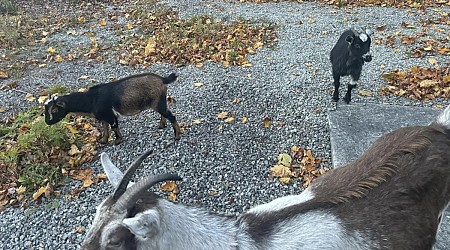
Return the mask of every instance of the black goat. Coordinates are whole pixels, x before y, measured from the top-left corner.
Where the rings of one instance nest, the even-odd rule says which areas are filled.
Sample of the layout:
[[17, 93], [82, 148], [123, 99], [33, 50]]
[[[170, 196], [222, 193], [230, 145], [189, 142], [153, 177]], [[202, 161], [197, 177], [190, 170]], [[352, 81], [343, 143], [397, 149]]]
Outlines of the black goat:
[[332, 100], [337, 102], [339, 98], [340, 76], [351, 76], [351, 81], [348, 85], [348, 90], [343, 100], [348, 104], [351, 100], [351, 90], [357, 86], [361, 73], [364, 62], [369, 62], [373, 59], [370, 53], [370, 48], [371, 40], [370, 36], [372, 32], [370, 30], [360, 33], [353, 29], [349, 29], [344, 32], [343, 33], [331, 51], [330, 56], [330, 60], [332, 64], [332, 71], [335, 89], [333, 95]]
[[121, 143], [123, 139], [118, 127], [118, 115], [130, 116], [145, 110], [151, 108], [161, 114], [160, 124], [160, 128], [166, 127], [166, 118], [171, 122], [175, 135], [175, 139], [180, 140], [180, 128], [175, 117], [168, 108], [166, 99], [167, 91], [167, 85], [177, 79], [175, 72], [164, 78], [150, 72], [131, 76], [115, 81], [91, 87], [87, 92], [75, 92], [67, 95], [51, 98], [45, 105], [45, 122], [49, 125], [55, 124], [64, 118], [67, 114], [72, 112], [92, 114], [96, 119], [101, 120], [104, 130], [99, 143], [107, 143], [109, 135], [109, 124], [114, 132], [116, 137], [115, 142], [116, 145]]

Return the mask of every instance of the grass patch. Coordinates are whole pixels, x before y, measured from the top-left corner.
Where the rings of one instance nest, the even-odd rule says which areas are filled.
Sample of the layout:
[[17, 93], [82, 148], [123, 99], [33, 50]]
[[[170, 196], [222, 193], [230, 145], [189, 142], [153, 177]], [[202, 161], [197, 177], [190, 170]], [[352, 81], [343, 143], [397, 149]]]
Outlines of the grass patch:
[[96, 134], [86, 119], [82, 118], [73, 119], [67, 118], [62, 121], [51, 126], [46, 124], [42, 115], [42, 108], [36, 108], [20, 113], [7, 121], [0, 124], [1, 135], [0, 140], [0, 209], [8, 204], [18, 205], [20, 201], [26, 201], [30, 199], [37, 200], [42, 194], [48, 197], [54, 192], [53, 188], [63, 183], [66, 178], [70, 177], [69, 170], [79, 168], [82, 164], [91, 160], [96, 153], [95, 148], [95, 142]]
[[17, 8], [13, 1], [11, 0], [0, 0], [0, 14], [16, 14], [17, 12]]
[[52, 86], [45, 92], [49, 95], [58, 94], [66, 94], [70, 92], [70, 89], [67, 87], [63, 85], [59, 84], [56, 84]]

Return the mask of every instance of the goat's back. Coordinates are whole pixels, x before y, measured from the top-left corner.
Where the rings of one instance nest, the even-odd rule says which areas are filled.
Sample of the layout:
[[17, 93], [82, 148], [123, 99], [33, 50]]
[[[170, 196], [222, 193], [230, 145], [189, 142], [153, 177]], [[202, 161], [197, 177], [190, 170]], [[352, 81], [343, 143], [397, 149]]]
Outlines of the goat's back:
[[[434, 124], [427, 127], [417, 127], [403, 128], [385, 135], [376, 141], [373, 146], [357, 160], [343, 167], [335, 169], [320, 178], [309, 188], [299, 195], [280, 198], [251, 210], [240, 219], [248, 226], [250, 235], [255, 242], [271, 242], [290, 242], [296, 246], [304, 246], [308, 249], [430, 249], [434, 243], [440, 216], [450, 200], [450, 130], [440, 125]], [[297, 233], [291, 235], [286, 232], [286, 228]], [[280, 229], [284, 230], [275, 237]]]
[[163, 83], [165, 78], [152, 73], [144, 73], [142, 74], [134, 75], [111, 82], [92, 87], [90, 90], [99, 92], [99, 102], [107, 102], [118, 112], [123, 115], [134, 115], [146, 109], [151, 108], [156, 109], [158, 104], [161, 99], [165, 101], [167, 93], [167, 85]]
[[377, 140], [372, 147], [363, 154], [360, 158], [344, 167], [336, 169], [319, 180], [313, 188], [316, 200], [324, 202], [330, 201], [335, 204], [329, 211], [342, 221], [343, 226], [349, 230], [359, 232], [366, 238], [379, 244], [380, 248], [391, 249], [430, 249], [434, 243], [439, 221], [439, 217], [450, 201], [450, 130], [436, 124], [431, 126], [402, 128], [386, 135]]

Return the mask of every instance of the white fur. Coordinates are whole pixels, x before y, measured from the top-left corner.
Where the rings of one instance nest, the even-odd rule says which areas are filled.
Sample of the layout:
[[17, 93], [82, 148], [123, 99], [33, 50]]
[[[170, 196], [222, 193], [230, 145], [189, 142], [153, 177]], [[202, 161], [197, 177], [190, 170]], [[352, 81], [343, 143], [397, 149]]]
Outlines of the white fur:
[[364, 33], [360, 33], [362, 34], [359, 34], [359, 37], [362, 42], [366, 42], [368, 39], [368, 35]]
[[340, 249], [344, 250], [349, 249], [355, 250], [362, 249], [376, 249], [376, 245], [367, 237], [363, 236], [361, 232], [353, 232], [349, 233], [343, 226], [340, 220], [335, 216], [329, 212], [317, 210], [298, 215], [294, 218], [290, 220], [286, 220], [279, 224], [274, 230], [275, 234], [271, 236], [266, 249], [282, 249], [291, 250], [298, 249], [319, 250], [330, 249], [328, 250]]
[[156, 209], [151, 209], [137, 214], [133, 217], [123, 219], [123, 223], [134, 235], [138, 236], [141, 240], [145, 238], [153, 235], [159, 230], [160, 226], [160, 214]]
[[350, 83], [351, 86], [355, 86], [358, 85], [358, 81], [354, 81], [351, 77], [349, 85]]
[[446, 107], [444, 111], [440, 114], [436, 120], [437, 123], [442, 125], [448, 128], [450, 128], [450, 105]]
[[306, 189], [299, 195], [291, 195], [279, 198], [276, 199], [268, 203], [260, 205], [249, 210], [248, 213], [252, 213], [257, 214], [261, 213], [277, 211], [290, 206], [297, 205], [312, 199], [314, 198], [314, 195], [310, 187]]

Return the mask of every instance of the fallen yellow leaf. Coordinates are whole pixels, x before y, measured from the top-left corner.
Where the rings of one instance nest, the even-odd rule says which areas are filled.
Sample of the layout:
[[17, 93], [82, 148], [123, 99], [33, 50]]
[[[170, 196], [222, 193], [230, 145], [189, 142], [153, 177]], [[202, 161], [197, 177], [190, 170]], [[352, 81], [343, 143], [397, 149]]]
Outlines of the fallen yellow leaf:
[[41, 104], [43, 104], [48, 98], [48, 96], [40, 96], [38, 99], [38, 103]]
[[266, 117], [263, 119], [264, 128], [265, 127], [266, 128], [270, 128], [271, 124], [271, 122], [270, 118]]
[[83, 169], [71, 170], [69, 176], [72, 177], [72, 178], [83, 182], [83, 186], [84, 188], [88, 187], [93, 184], [92, 175], [93, 172], [91, 168], [85, 168], [87, 169]]
[[[68, 153], [71, 157], [72, 156], [81, 152], [75, 144], [72, 144], [70, 149]], [[73, 133], [72, 130], [71, 132]], [[71, 128], [70, 126], [69, 128]]]
[[424, 80], [420, 82], [419, 85], [419, 86], [424, 88], [434, 86], [438, 84], [438, 82], [434, 80]]
[[367, 97], [370, 97], [374, 95], [369, 91], [365, 90], [359, 90], [359, 95]]
[[219, 119], [224, 119], [228, 117], [228, 113], [226, 112], [222, 112], [218, 114], [217, 117]]
[[54, 53], [57, 51], [52, 47], [50, 47], [46, 50], [50, 53]]
[[128, 23], [127, 25], [127, 29], [130, 29], [128, 30], [133, 29], [133, 24], [132, 23]]
[[4, 79], [9, 77], [9, 76], [8, 72], [4, 71], [5, 70], [0, 70], [0, 79]]
[[26, 93], [25, 100], [30, 101], [34, 101], [36, 99], [32, 94], [28, 93], [27, 95]]
[[246, 117], [242, 117], [241, 122], [241, 123], [246, 124], [248, 122], [248, 118]]
[[432, 45], [429, 45], [423, 48], [425, 51], [431, 51], [432, 49]]
[[284, 184], [289, 184], [291, 182], [291, 178], [289, 177], [283, 177], [279, 178], [279, 181]]
[[63, 62], [64, 60], [60, 55], [56, 55], [55, 60], [54, 58], [55, 62]]
[[160, 190], [166, 192], [173, 192], [171, 191], [175, 190], [176, 186], [177, 186], [175, 182], [173, 181], [167, 181], [165, 182], [161, 185]]
[[234, 117], [229, 117], [225, 119], [225, 122], [229, 124], [230, 124], [234, 123], [235, 119]]
[[428, 61], [431, 65], [435, 65], [439, 62], [434, 58], [429, 58]]
[[0, 113], [4, 113], [6, 110], [5, 109], [0, 107]]
[[450, 83], [450, 75], [445, 76], [443, 78], [443, 82], [446, 83]]
[[195, 120], [193, 120], [193, 124], [196, 124], [197, 125], [201, 123], [201, 120], [197, 119]]
[[99, 25], [104, 26], [108, 23], [107, 22], [105, 19], [101, 19], [99, 22]]
[[175, 193], [171, 192], [170, 194], [169, 192], [168, 198], [170, 201], [175, 202], [177, 197], [177, 195]]
[[41, 196], [43, 195], [41, 194], [44, 194], [46, 190], [46, 187], [41, 187], [34, 193], [33, 193], [32, 197], [33, 201], [35, 201]]
[[201, 87], [205, 85], [201, 82], [197, 82], [195, 83], [194, 84], [195, 87]]
[[80, 24], [81, 23], [85, 22], [85, 18], [82, 16], [81, 16], [77, 18], [77, 20]]
[[273, 176], [282, 178], [284, 177], [288, 177], [292, 175], [292, 174], [291, 170], [287, 167], [282, 165], [277, 165], [271, 168], [271, 173], [272, 171]]
[[144, 50], [145, 57], [146, 56], [148, 56], [155, 52], [156, 48], [156, 41], [155, 37], [150, 37], [147, 42], [147, 44]]

